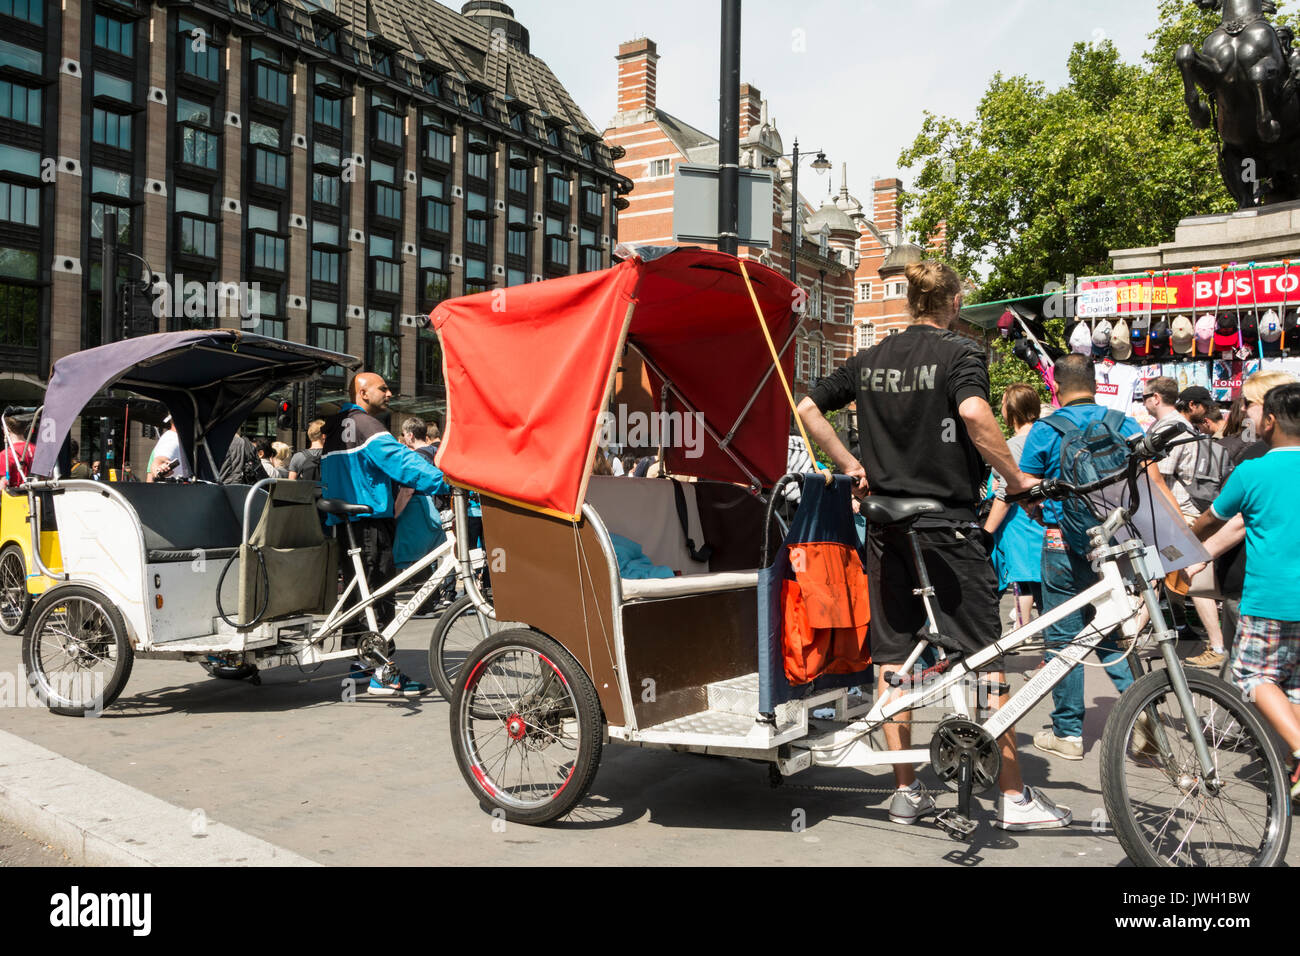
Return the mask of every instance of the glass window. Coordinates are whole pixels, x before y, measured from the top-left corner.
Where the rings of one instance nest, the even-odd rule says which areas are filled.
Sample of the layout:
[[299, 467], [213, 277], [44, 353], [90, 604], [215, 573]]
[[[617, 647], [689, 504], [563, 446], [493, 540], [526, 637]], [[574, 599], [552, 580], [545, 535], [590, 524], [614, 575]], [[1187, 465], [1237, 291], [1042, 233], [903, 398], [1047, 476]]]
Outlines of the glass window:
[[444, 198], [446, 187], [445, 178], [441, 177], [432, 177], [426, 176], [421, 178], [421, 197], [427, 197]]
[[570, 199], [570, 183], [557, 175], [550, 175], [548, 169], [548, 197], [551, 202], [568, 206]]
[[33, 287], [0, 283], [0, 343], [12, 349], [36, 349], [39, 345], [39, 290]]
[[584, 271], [598, 271], [604, 267], [602, 250], [598, 248], [583, 250], [583, 267]]
[[252, 234], [252, 250], [253, 266], [274, 271], [283, 271], [285, 256], [285, 239], [280, 237], [261, 232], [257, 232]]
[[403, 142], [404, 124], [402, 117], [383, 110], [376, 110], [374, 114], [374, 129], [375, 135], [380, 141], [396, 146], [401, 146]]
[[250, 45], [250, 61], [262, 60], [269, 63], [282, 64], [281, 54], [278, 48], [272, 45], [254, 40]]
[[247, 208], [247, 228], [251, 230], [257, 229], [275, 232], [279, 232], [279, 211], [273, 208], [257, 206], [250, 204]]
[[390, 183], [394, 183], [395, 170], [392, 165], [378, 161], [372, 160], [370, 167], [370, 176], [371, 180], [377, 182]]
[[211, 123], [212, 111], [210, 106], [183, 98], [177, 98], [177, 123], [192, 123], [199, 126], [210, 127]]
[[43, 25], [43, 0], [0, 0], [0, 13], [29, 22], [37, 26]]
[[525, 132], [523, 112], [515, 111], [510, 114], [510, 125], [513, 130], [521, 133]]
[[210, 215], [211, 201], [208, 193], [189, 189], [182, 187], [175, 187], [175, 208], [177, 212], [186, 212], [204, 216]]
[[466, 194], [466, 207], [467, 211], [475, 213], [486, 213], [488, 206], [488, 199], [486, 195], [475, 191], [471, 191]]
[[317, 142], [314, 147], [314, 156], [313, 160], [314, 164], [327, 165], [336, 167], [340, 167], [340, 150], [336, 147], [328, 144]]
[[218, 81], [219, 61], [219, 51], [210, 41], [210, 31], [206, 28], [180, 17], [179, 22], [180, 29], [181, 57], [180, 70], [191, 76], [211, 82]]
[[35, 251], [14, 248], [0, 247], [0, 275], [17, 278], [35, 279], [37, 275], [37, 255]]
[[92, 122], [92, 137], [94, 142], [128, 151], [131, 147], [131, 116], [118, 114], [94, 107]]
[[548, 237], [555, 236], [559, 236], [563, 237], [565, 234], [565, 225], [564, 220], [554, 217], [548, 216], [545, 220], [545, 233]]
[[488, 179], [488, 164], [489, 154], [485, 153], [466, 152], [466, 175], [473, 178], [484, 179]]
[[338, 325], [339, 312], [338, 303], [314, 299], [310, 302], [310, 320], [312, 324]]
[[372, 234], [370, 237], [369, 246], [370, 255], [383, 258], [393, 258], [394, 243], [392, 239]]
[[382, 183], [376, 183], [374, 187], [375, 193], [374, 215], [395, 220], [401, 218], [402, 210], [402, 192]]
[[596, 233], [594, 229], [582, 228], [580, 231], [579, 241], [581, 246], [596, 246]]
[[400, 339], [393, 335], [381, 334], [369, 334], [367, 343], [368, 359], [367, 368], [380, 374], [393, 388], [400, 379]]
[[470, 245], [487, 246], [487, 222], [483, 220], [470, 219], [468, 217], [465, 221], [465, 242]]
[[38, 152], [17, 147], [0, 144], [0, 170], [36, 177], [40, 176], [40, 164], [41, 158]]
[[313, 249], [311, 259], [312, 263], [311, 278], [316, 281], [337, 284], [339, 280], [340, 254], [321, 250]]
[[525, 270], [512, 268], [507, 270], [507, 285], [513, 286], [523, 284], [527, 282], [527, 274]]
[[312, 197], [314, 201], [333, 206], [337, 206], [339, 202], [340, 181], [338, 177], [327, 174], [313, 172], [312, 177]]
[[313, 114], [314, 121], [318, 124], [337, 129], [341, 129], [341, 100], [317, 95], [314, 97]]
[[546, 139], [549, 145], [555, 146], [559, 147], [559, 137], [558, 130], [553, 126], [547, 126]]
[[588, 188], [584, 190], [583, 199], [583, 210], [587, 215], [595, 217], [600, 217], [603, 212], [602, 194], [596, 188]]
[[219, 147], [219, 138], [214, 134], [188, 126], [181, 129], [181, 162], [209, 169], [216, 169]]
[[105, 193], [128, 198], [131, 194], [131, 177], [130, 173], [98, 167], [92, 167], [92, 193]]
[[423, 284], [421, 290], [422, 302], [425, 307], [429, 308], [447, 298], [450, 293], [450, 277], [440, 271], [425, 270], [422, 275]]
[[180, 219], [179, 242], [179, 249], [181, 253], [210, 258], [217, 258], [217, 227], [215, 223], [182, 215]]
[[21, 225], [40, 226], [39, 190], [15, 184], [0, 182], [0, 219]]
[[41, 90], [32, 89], [7, 80], [0, 80], [0, 117], [29, 125], [41, 125]]
[[508, 188], [515, 192], [527, 195], [531, 170], [529, 168], [511, 167], [508, 174]]
[[507, 233], [507, 253], [514, 256], [527, 257], [528, 236], [527, 232], [516, 230], [512, 230]]
[[0, 67], [9, 66], [19, 70], [38, 75], [43, 72], [43, 55], [41, 51], [22, 46], [0, 39]]
[[432, 198], [428, 198], [423, 201], [425, 218], [424, 228], [438, 232], [448, 232], [450, 228], [450, 206], [445, 202]]
[[435, 74], [430, 73], [425, 75], [424, 80], [424, 91], [430, 95], [436, 97], [442, 96], [440, 77]]
[[468, 258], [465, 261], [465, 275], [466, 279], [485, 279], [487, 272], [486, 262], [482, 259]]
[[528, 209], [523, 206], [512, 204], [508, 206], [508, 223], [513, 224], [521, 224], [525, 225], [529, 222]]
[[275, 148], [280, 148], [280, 131], [278, 127], [252, 121], [249, 128], [249, 140], [251, 144], [257, 144], [269, 146]]
[[262, 63], [256, 63], [255, 68], [255, 96], [263, 101], [282, 106], [286, 105], [288, 101], [288, 76], [279, 70]]
[[568, 243], [565, 239], [557, 237], [549, 237], [547, 240], [547, 256], [551, 263], [564, 266], [569, 265], [569, 247]]
[[469, 108], [472, 112], [481, 116], [484, 112], [483, 103], [483, 95], [479, 92], [475, 91], [471, 91], [469, 95]]
[[381, 259], [371, 259], [374, 272], [374, 291], [396, 295], [401, 293], [401, 268], [398, 263], [386, 261]]
[[444, 266], [445, 259], [443, 250], [439, 248], [430, 248], [426, 247], [421, 249], [420, 254], [420, 268], [442, 270]]
[[373, 69], [379, 73], [388, 76], [392, 76], [391, 53], [387, 51], [376, 49], [371, 50]]
[[97, 71], [94, 73], [93, 88], [95, 96], [107, 96], [125, 102], [132, 102], [133, 96], [133, 85], [130, 80]]
[[449, 164], [451, 160], [451, 136], [439, 129], [434, 128], [425, 130], [425, 149], [424, 154], [426, 158], [442, 163]]
[[285, 188], [286, 178], [286, 157], [261, 147], [255, 149], [255, 162], [254, 181], [261, 184], [280, 189]]
[[312, 241], [316, 244], [339, 245], [339, 226], [333, 224], [314, 220], [312, 230]]
[[[94, 45], [116, 52], [128, 57], [133, 55], [133, 24], [125, 23], [97, 13], [94, 18]], [[39, 7], [39, 0], [32, 0], [32, 5]]]
[[391, 310], [371, 309], [368, 311], [367, 330], [375, 332], [393, 332], [393, 314]]

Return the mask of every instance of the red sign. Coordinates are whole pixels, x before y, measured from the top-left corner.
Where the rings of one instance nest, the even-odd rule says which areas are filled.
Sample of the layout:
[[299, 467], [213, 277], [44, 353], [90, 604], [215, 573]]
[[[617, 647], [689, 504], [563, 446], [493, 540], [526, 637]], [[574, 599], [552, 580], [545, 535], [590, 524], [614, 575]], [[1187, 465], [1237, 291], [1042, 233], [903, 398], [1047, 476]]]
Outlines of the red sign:
[[1154, 312], [1184, 312], [1188, 314], [1269, 306], [1300, 306], [1300, 263], [1256, 267], [1206, 268], [1183, 274], [1145, 273], [1111, 277], [1085, 278], [1079, 280], [1075, 314], [1083, 318]]

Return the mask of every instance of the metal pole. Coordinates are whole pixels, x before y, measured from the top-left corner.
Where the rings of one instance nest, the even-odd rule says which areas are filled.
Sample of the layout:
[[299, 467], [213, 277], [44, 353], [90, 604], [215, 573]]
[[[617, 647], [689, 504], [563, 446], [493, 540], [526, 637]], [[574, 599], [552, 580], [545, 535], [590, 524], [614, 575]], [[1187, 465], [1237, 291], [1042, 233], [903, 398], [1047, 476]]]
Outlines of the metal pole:
[[789, 273], [792, 284], [798, 285], [797, 251], [799, 240], [798, 205], [798, 194], [797, 190], [799, 163], [799, 148], [797, 138], [794, 143], [792, 158], [792, 169], [791, 190], [792, 194], [791, 207], [791, 240]]
[[116, 302], [116, 291], [117, 259], [116, 252], [117, 230], [117, 207], [103, 205], [102, 227], [101, 310], [101, 344], [107, 344], [115, 340], [112, 329]]
[[735, 255], [738, 251], [739, 163], [739, 97], [741, 0], [722, 0], [719, 132], [719, 170], [718, 247], [720, 251]]

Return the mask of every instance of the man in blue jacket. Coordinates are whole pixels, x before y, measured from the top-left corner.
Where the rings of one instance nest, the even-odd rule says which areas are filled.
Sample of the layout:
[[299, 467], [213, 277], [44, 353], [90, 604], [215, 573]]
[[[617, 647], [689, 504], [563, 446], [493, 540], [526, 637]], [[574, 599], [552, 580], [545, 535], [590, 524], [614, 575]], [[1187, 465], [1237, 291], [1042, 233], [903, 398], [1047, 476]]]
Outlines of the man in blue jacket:
[[[362, 516], [328, 515], [327, 526], [351, 520], [355, 543], [360, 549], [367, 583], [372, 592], [396, 576], [393, 548], [396, 522], [394, 516], [395, 485], [408, 486], [421, 495], [452, 493], [440, 470], [422, 456], [401, 444], [375, 416], [386, 413], [392, 393], [382, 377], [372, 372], [360, 372], [349, 383], [349, 402], [342, 405], [338, 414], [325, 422], [325, 442], [321, 459], [321, 475], [324, 497], [370, 506], [370, 513]], [[400, 675], [387, 685], [372, 677], [369, 693], [376, 695], [401, 695], [421, 692], [426, 688]], [[373, 604], [378, 626], [381, 632], [395, 617], [395, 602], [392, 595]], [[346, 583], [354, 574], [350, 558], [341, 555]], [[351, 626], [365, 631], [364, 615]], [[346, 536], [340, 536], [341, 547], [346, 547]]]

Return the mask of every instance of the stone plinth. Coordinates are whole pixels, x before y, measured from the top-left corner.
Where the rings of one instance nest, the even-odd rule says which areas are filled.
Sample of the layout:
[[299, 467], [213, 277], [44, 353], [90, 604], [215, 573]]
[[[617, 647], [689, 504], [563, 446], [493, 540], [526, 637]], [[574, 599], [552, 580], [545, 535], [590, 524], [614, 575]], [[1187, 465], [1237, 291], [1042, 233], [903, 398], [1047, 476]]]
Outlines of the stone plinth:
[[1269, 261], [1300, 257], [1300, 202], [1289, 202], [1271, 206], [1228, 213], [1184, 218], [1177, 227], [1173, 241], [1152, 247], [1111, 250], [1114, 273], [1177, 269], [1220, 264], [1228, 262]]

